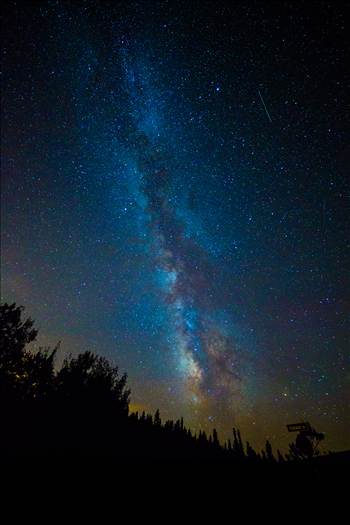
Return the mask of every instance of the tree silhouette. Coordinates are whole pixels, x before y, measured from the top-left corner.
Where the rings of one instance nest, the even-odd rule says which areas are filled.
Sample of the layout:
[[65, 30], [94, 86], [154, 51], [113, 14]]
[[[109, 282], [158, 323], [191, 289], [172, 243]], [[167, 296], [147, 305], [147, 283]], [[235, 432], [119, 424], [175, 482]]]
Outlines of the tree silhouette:
[[157, 426], [161, 426], [161, 421], [159, 409], [157, 409], [154, 416], [154, 425]]
[[65, 359], [61, 370], [57, 373], [56, 384], [57, 394], [63, 399], [71, 401], [80, 402], [91, 403], [95, 405], [109, 404], [113, 403], [115, 410], [127, 416], [129, 407], [130, 390], [126, 387], [127, 379], [126, 373], [119, 377], [119, 370], [117, 366], [113, 366], [103, 357], [97, 356], [87, 351], [74, 358]]
[[54, 374], [53, 368], [54, 358], [58, 346], [51, 351], [47, 349], [40, 349], [35, 353], [26, 350], [26, 345], [36, 340], [37, 330], [33, 328], [34, 322], [29, 318], [22, 321], [23, 307], [19, 307], [14, 303], [10, 305], [6, 303], [0, 306], [0, 395], [13, 399], [41, 399], [47, 397], [52, 390]]
[[271, 462], [271, 463], [275, 462], [275, 459], [272, 451], [272, 447], [269, 441], [270, 440], [266, 440], [265, 448], [266, 456], [267, 460]]
[[5, 303], [0, 305], [0, 364], [9, 366], [14, 361], [19, 358], [25, 347], [29, 343], [35, 340], [38, 332], [33, 328], [34, 322], [29, 318], [23, 321], [21, 318], [24, 308], [16, 305], [15, 303], [11, 304]]
[[213, 443], [214, 447], [219, 448], [220, 446], [220, 445], [217, 432], [215, 428], [213, 430]]
[[[290, 456], [285, 459], [279, 451], [275, 460], [270, 442], [266, 441], [265, 448], [259, 455], [248, 442], [244, 448], [240, 431], [233, 427], [233, 439], [221, 445], [216, 428], [209, 436], [202, 429], [195, 435], [185, 426], [183, 418], [162, 422], [159, 410], [153, 415], [143, 412], [129, 414], [130, 391], [127, 385], [127, 374], [119, 374], [119, 369], [104, 358], [87, 351], [65, 359], [60, 369], [55, 369], [54, 360], [58, 346], [52, 350], [48, 348], [33, 352], [27, 349], [27, 345], [35, 340], [37, 333], [31, 318], [23, 319], [23, 308], [5, 303], [0, 308], [0, 368], [1, 422], [3, 431], [0, 435], [0, 450], [9, 455], [28, 454], [37, 457], [50, 455], [68, 458], [106, 456], [123, 462], [179, 459], [233, 463], [237, 466], [249, 465], [272, 470], [282, 468], [292, 462], [287, 459], [302, 458], [300, 441], [290, 449]], [[311, 436], [317, 442], [324, 436], [316, 432]]]

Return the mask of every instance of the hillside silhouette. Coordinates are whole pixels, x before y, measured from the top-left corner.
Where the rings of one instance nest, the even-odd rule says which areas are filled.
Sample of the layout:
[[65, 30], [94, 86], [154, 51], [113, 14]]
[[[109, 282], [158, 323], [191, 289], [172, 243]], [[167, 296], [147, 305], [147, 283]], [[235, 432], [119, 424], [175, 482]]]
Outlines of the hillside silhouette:
[[[144, 413], [129, 413], [130, 390], [127, 385], [127, 375], [122, 373], [106, 359], [89, 352], [84, 352], [75, 357], [67, 357], [59, 369], [55, 369], [55, 355], [58, 349], [40, 349], [33, 353], [27, 346], [37, 338], [37, 331], [31, 318], [23, 319], [23, 307], [5, 303], [0, 306], [0, 385], [1, 407], [1, 462], [26, 458], [38, 461], [50, 458], [61, 458], [67, 460], [104, 460], [121, 462], [127, 465], [149, 462], [181, 462], [210, 463], [271, 472], [305, 468], [319, 468], [322, 463], [335, 463], [336, 454], [327, 459], [304, 457], [295, 444], [291, 445], [289, 454], [284, 457], [278, 449], [275, 454], [268, 440], [264, 450], [256, 451], [248, 442], [244, 443], [240, 431], [234, 428], [231, 439], [221, 444], [216, 429], [209, 436], [204, 430], [195, 435], [184, 424], [183, 419], [162, 421], [158, 409], [153, 415]], [[349, 457], [346, 453], [341, 457], [342, 461]]]

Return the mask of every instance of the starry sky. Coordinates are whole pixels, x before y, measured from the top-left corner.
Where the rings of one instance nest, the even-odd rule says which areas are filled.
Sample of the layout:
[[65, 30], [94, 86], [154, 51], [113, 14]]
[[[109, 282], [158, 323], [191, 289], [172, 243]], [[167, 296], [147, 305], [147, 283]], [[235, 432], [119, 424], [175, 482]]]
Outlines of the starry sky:
[[259, 448], [267, 437], [283, 450], [291, 439], [284, 425], [305, 419], [326, 435], [325, 449], [341, 450], [350, 446], [349, 263], [349, 56], [346, 38], [345, 2], [256, 2], [189, 1], [69, 2], [60, 1], [6, 2], [2, 56], [2, 103], [1, 288], [3, 300], [24, 305], [40, 330], [39, 345], [53, 345], [61, 341], [59, 358], [85, 350], [97, 351], [127, 371], [132, 392], [132, 410], [153, 411], [159, 406], [163, 419], [182, 417], [193, 430], [217, 428], [221, 437], [227, 438], [233, 425], [240, 427], [246, 439]]

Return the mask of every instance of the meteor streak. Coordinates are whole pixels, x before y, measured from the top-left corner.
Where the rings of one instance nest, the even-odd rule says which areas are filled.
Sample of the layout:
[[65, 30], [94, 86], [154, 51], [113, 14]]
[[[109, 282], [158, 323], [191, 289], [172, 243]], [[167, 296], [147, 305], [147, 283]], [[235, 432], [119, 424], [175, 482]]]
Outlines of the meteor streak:
[[270, 115], [268, 111], [262, 96], [260, 90], [258, 90], [258, 93], [262, 102], [264, 108], [268, 118], [271, 123], [272, 123], [272, 120]]

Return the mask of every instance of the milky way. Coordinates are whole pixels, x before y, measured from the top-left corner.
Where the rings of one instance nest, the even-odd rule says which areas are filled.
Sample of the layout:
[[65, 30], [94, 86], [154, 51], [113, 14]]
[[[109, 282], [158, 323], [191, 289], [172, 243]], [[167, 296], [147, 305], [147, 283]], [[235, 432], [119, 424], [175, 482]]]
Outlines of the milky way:
[[147, 84], [143, 76], [146, 67], [136, 60], [132, 61], [127, 50], [122, 49], [126, 88], [129, 99], [131, 120], [125, 138], [131, 153], [137, 160], [137, 167], [142, 176], [140, 189], [146, 199], [145, 213], [149, 216], [153, 247], [152, 254], [162, 283], [163, 297], [174, 333], [169, 336], [169, 342], [173, 349], [176, 369], [183, 379], [189, 400], [196, 406], [210, 405], [211, 411], [215, 413], [225, 405], [234, 405], [234, 396], [240, 388], [240, 374], [237, 347], [230, 332], [226, 318], [226, 326], [219, 322], [220, 308], [216, 303], [213, 291], [215, 280], [212, 261], [205, 250], [186, 233], [186, 228], [174, 205], [171, 201], [170, 192], [172, 181], [171, 169], [167, 168], [167, 153], [162, 146], [157, 125], [158, 119], [151, 120], [154, 113], [153, 87]]

